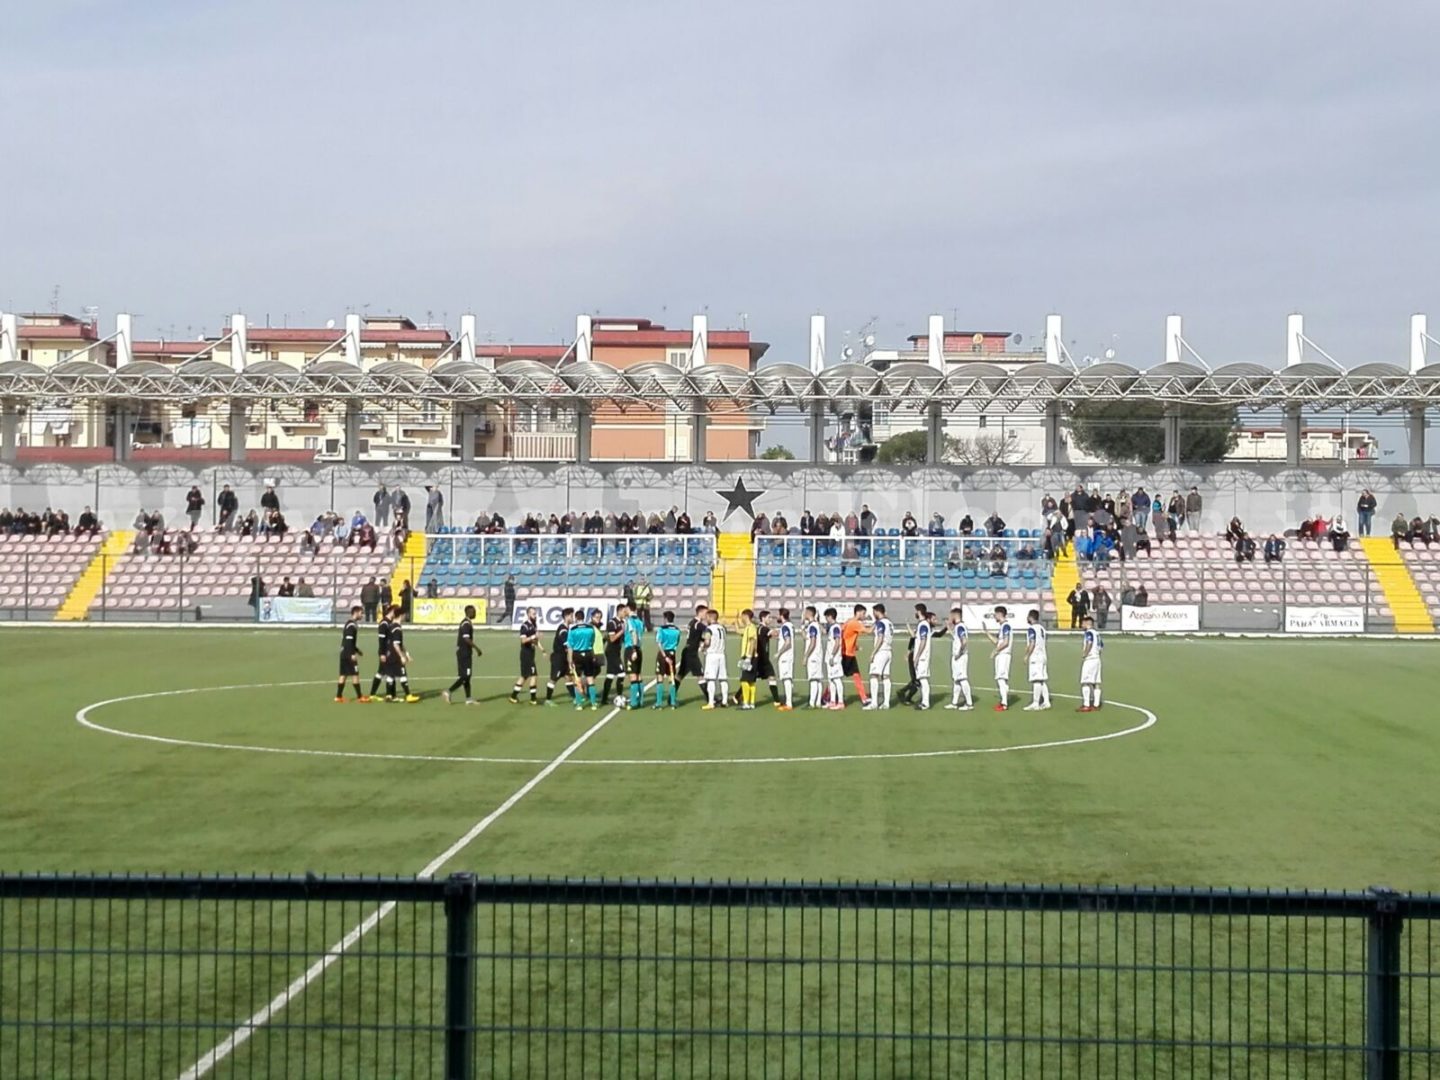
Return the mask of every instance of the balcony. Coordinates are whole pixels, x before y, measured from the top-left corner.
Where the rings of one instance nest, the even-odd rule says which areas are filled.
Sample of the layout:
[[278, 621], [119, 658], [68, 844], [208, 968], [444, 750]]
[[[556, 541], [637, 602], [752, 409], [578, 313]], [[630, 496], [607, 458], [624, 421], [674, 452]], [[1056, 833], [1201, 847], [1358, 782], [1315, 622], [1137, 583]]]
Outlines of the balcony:
[[577, 455], [577, 437], [575, 432], [553, 431], [545, 432], [512, 431], [508, 437], [508, 456], [514, 460], [561, 461], [574, 461]]

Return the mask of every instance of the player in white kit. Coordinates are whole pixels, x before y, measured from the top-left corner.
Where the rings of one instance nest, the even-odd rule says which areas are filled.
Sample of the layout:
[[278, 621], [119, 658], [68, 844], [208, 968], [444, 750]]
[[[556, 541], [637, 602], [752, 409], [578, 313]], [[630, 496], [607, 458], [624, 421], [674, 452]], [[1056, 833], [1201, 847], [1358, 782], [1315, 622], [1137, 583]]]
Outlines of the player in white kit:
[[1031, 610], [1027, 616], [1026, 639], [1026, 652], [1029, 680], [1032, 687], [1032, 702], [1024, 707], [1027, 711], [1047, 710], [1051, 707], [1048, 680], [1047, 630], [1040, 622], [1039, 610]]
[[717, 702], [723, 704], [729, 700], [728, 674], [726, 667], [726, 630], [718, 621], [718, 612], [712, 608], [706, 612], [707, 627], [702, 638], [703, 662], [703, 676], [706, 681], [707, 702], [701, 708], [706, 710], [715, 709]]
[[834, 607], [825, 609], [826, 622], [823, 629], [826, 652], [826, 670], [829, 693], [829, 702], [826, 707], [832, 710], [844, 709], [842, 649], [842, 626], [838, 623], [838, 611]]
[[950, 614], [952, 698], [946, 709], [969, 710], [973, 708], [973, 698], [968, 675], [969, 652], [968, 631], [963, 622], [963, 612], [961, 608], [953, 608]]
[[775, 662], [777, 675], [780, 681], [784, 700], [777, 706], [780, 711], [791, 711], [793, 707], [793, 696], [795, 652], [794, 629], [790, 621], [790, 614], [788, 608], [779, 608], [778, 613], [778, 623], [774, 632], [778, 642]]
[[872, 609], [873, 621], [869, 631], [874, 635], [874, 647], [869, 664], [871, 694], [870, 701], [862, 707], [868, 710], [890, 708], [892, 683], [891, 670], [893, 655], [893, 625], [886, 616], [885, 604], [873, 604]]
[[1102, 706], [1101, 686], [1103, 642], [1101, 633], [1094, 628], [1094, 618], [1087, 615], [1082, 620], [1082, 650], [1081, 673], [1082, 704], [1076, 711], [1085, 712], [1095, 711]]
[[994, 610], [994, 615], [997, 625], [997, 631], [993, 636], [986, 632], [994, 644], [993, 656], [994, 666], [994, 675], [998, 691], [998, 700], [994, 711], [1006, 711], [1008, 707], [1009, 681], [1012, 655], [1012, 628], [1008, 618], [1007, 608], [998, 605]]
[[932, 641], [934, 635], [933, 616], [922, 608], [917, 608], [917, 622], [913, 635], [913, 650], [914, 676], [919, 685], [919, 701], [915, 708], [922, 709], [930, 709], [930, 681]]
[[808, 681], [808, 706], [813, 709], [821, 707], [825, 690], [824, 677], [825, 652], [822, 637], [822, 632], [815, 607], [807, 606], [803, 614], [802, 636], [806, 677]]

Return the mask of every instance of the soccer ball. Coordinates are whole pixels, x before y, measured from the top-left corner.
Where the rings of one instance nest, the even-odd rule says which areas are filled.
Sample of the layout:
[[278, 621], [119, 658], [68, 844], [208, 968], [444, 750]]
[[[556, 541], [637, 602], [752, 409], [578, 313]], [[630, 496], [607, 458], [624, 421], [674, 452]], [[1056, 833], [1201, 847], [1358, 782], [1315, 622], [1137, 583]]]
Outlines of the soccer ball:
[[626, 703], [625, 697], [621, 695], [616, 695], [613, 700], [614, 707], [623, 708]]

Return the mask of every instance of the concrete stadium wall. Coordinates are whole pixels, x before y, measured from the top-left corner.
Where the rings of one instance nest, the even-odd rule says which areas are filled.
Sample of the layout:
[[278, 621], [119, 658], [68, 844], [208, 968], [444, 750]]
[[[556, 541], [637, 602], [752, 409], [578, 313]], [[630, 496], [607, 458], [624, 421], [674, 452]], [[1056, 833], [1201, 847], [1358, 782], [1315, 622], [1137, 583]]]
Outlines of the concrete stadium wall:
[[[378, 481], [405, 488], [413, 503], [412, 518], [423, 522], [424, 484], [438, 482], [444, 491], [448, 523], [470, 523], [479, 512], [500, 510], [513, 525], [529, 512], [666, 510], [673, 505], [687, 510], [697, 523], [708, 509], [723, 514], [726, 502], [718, 493], [742, 477], [748, 489], [763, 492], [755, 501], [756, 511], [783, 512], [794, 522], [805, 507], [816, 513], [855, 510], [867, 502], [886, 524], [897, 524], [908, 509], [924, 524], [936, 510], [952, 524], [968, 511], [978, 522], [996, 508], [1014, 528], [1038, 525], [1040, 496], [1048, 491], [1058, 497], [1079, 482], [1108, 493], [1143, 484], [1151, 494], [1198, 486], [1205, 497], [1204, 528], [1218, 530], [1235, 513], [1256, 533], [1292, 528], [1308, 514], [1343, 512], [1352, 525], [1358, 492], [1369, 486], [1378, 497], [1377, 533], [1398, 510], [1409, 516], [1440, 511], [1440, 470], [1226, 465], [1189, 469], [1083, 466], [986, 468], [853, 466], [816, 467], [804, 462], [752, 462], [735, 465], [534, 464], [458, 465], [222, 465], [140, 464], [0, 466], [0, 507], [64, 507], [74, 519], [86, 504], [94, 507], [108, 527], [128, 527], [139, 509], [161, 509], [169, 522], [180, 522], [187, 488], [198, 483], [208, 500], [205, 522], [213, 520], [215, 495], [226, 482], [239, 494], [242, 514], [257, 503], [266, 482], [274, 482], [291, 527], [302, 527], [325, 509], [368, 511]], [[743, 515], [735, 515], [731, 525], [748, 524]]]

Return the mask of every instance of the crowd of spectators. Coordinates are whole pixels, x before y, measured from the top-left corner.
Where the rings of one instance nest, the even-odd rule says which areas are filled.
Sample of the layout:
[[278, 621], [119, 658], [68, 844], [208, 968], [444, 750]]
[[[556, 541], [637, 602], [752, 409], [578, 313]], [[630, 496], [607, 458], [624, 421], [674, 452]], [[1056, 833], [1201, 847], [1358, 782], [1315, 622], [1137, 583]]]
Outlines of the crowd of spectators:
[[87, 505], [73, 525], [67, 512], [46, 507], [44, 511], [39, 513], [27, 511], [22, 507], [17, 507], [13, 512], [8, 508], [0, 508], [0, 535], [39, 535], [48, 537], [70, 535], [96, 535], [102, 528], [101, 521]]

